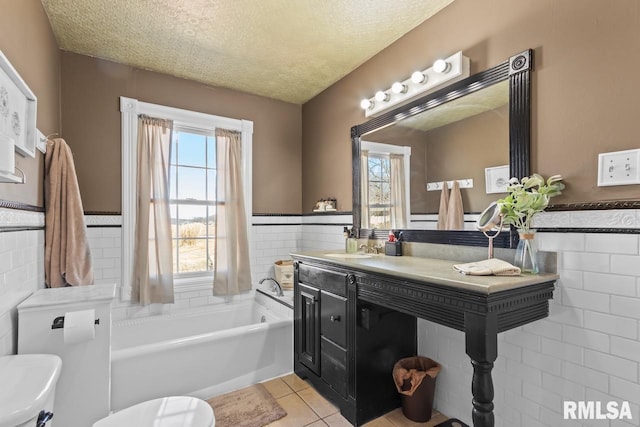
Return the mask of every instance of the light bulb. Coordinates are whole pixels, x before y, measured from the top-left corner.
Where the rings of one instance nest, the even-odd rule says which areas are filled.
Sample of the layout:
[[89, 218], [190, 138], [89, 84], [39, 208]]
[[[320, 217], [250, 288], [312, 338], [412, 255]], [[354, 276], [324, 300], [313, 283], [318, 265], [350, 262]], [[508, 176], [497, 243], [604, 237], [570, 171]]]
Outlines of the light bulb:
[[434, 62], [433, 67], [432, 67], [435, 72], [440, 73], [445, 73], [449, 71], [451, 67], [451, 64], [447, 62], [442, 59], [439, 59]]
[[372, 109], [374, 105], [374, 102], [368, 99], [362, 99], [360, 103], [360, 107], [365, 110], [370, 109]]
[[408, 88], [407, 87], [405, 84], [398, 82], [394, 82], [391, 88], [393, 93], [399, 94], [402, 93], [406, 93]]
[[427, 79], [427, 76], [421, 72], [419, 71], [415, 71], [411, 76], [412, 83], [413, 82], [417, 84], [424, 83], [425, 83]]
[[379, 102], [385, 102], [389, 100], [390, 96], [389, 94], [383, 91], [377, 91], [375, 95], [375, 100]]

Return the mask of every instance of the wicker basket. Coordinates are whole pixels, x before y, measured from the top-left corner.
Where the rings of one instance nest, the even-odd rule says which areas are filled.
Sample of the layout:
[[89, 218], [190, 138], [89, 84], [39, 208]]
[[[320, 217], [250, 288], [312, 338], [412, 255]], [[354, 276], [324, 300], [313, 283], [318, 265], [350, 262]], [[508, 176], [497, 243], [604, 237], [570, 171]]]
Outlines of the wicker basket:
[[280, 284], [283, 289], [288, 290], [293, 289], [293, 285], [294, 281], [293, 276], [293, 260], [279, 260], [274, 263], [275, 278]]

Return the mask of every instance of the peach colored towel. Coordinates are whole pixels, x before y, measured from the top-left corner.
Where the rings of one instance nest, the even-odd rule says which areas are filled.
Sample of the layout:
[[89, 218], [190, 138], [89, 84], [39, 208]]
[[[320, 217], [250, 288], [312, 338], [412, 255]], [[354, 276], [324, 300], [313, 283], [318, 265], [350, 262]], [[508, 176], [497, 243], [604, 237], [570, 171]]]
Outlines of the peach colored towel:
[[64, 139], [58, 138], [47, 142], [47, 149], [45, 157], [45, 282], [47, 287], [61, 287], [93, 284], [93, 272], [90, 251], [86, 235], [83, 206], [81, 201], [75, 168], [71, 151]]
[[449, 230], [462, 230], [464, 227], [464, 215], [463, 204], [459, 184], [457, 180], [454, 180], [451, 191], [448, 206], [446, 229]]
[[446, 230], [447, 224], [447, 219], [449, 198], [449, 194], [447, 181], [443, 181], [443, 185], [441, 193], [440, 203], [439, 207], [437, 229], [440, 230]]

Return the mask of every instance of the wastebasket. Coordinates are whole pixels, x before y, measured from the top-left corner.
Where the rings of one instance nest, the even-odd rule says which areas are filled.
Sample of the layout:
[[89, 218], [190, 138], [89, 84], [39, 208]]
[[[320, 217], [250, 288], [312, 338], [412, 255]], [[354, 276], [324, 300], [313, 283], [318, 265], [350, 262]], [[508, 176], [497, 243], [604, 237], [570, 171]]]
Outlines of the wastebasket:
[[393, 371], [393, 378], [398, 391], [401, 395], [402, 411], [405, 416], [409, 419], [416, 422], [425, 422], [431, 419], [432, 412], [436, 378], [441, 369], [441, 365], [435, 361], [429, 358], [421, 356], [414, 356], [399, 360], [394, 366]]

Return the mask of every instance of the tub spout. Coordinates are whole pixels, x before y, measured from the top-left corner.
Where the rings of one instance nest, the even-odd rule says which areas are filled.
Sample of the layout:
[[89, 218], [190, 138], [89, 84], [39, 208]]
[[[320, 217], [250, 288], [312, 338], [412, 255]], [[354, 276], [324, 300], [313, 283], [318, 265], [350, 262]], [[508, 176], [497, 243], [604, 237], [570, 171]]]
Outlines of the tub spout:
[[272, 289], [276, 294], [278, 297], [284, 296], [284, 293], [281, 286], [278, 281], [270, 277], [265, 277], [259, 281], [259, 284], [261, 284], [265, 281], [269, 280], [273, 282], [273, 284], [274, 284]]

